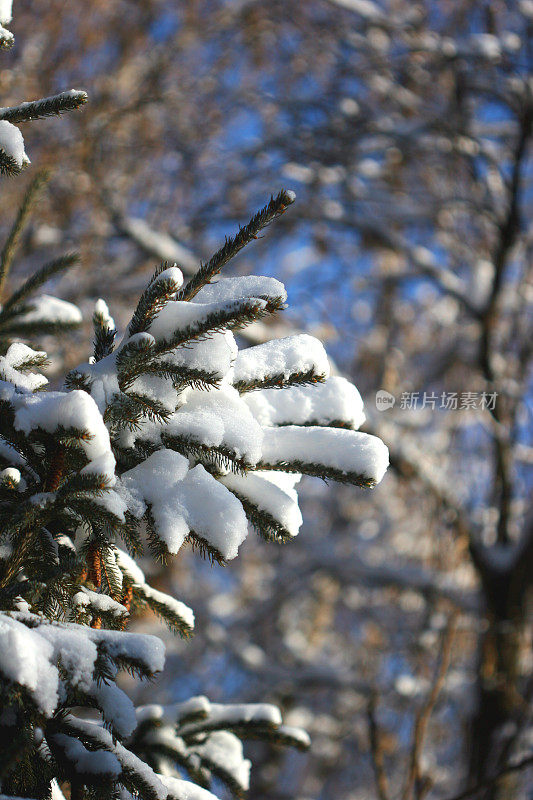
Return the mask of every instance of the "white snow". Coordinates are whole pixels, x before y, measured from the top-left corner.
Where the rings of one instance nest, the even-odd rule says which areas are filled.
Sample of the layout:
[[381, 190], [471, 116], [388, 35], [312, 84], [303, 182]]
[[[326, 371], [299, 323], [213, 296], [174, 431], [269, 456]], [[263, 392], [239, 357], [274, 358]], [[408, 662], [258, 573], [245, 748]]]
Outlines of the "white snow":
[[193, 303], [186, 301], [170, 301], [163, 306], [150, 325], [150, 333], [159, 341], [168, 341], [177, 333], [188, 328], [204, 322], [214, 315], [221, 313], [233, 314], [242, 309], [252, 307], [260, 309], [265, 307], [265, 302], [258, 299], [250, 300], [246, 298], [238, 300], [233, 298], [225, 301], [205, 304]]
[[67, 393], [51, 392], [21, 396], [15, 401], [17, 406], [14, 425], [16, 430], [20, 430], [27, 434], [39, 428], [53, 434], [61, 425], [65, 428], [75, 428], [85, 430], [90, 435], [80, 442], [89, 462], [80, 472], [104, 474], [111, 486], [114, 480], [115, 459], [111, 450], [109, 434], [95, 401], [85, 391], [75, 390]]
[[334, 421], [344, 423], [354, 429], [359, 428], [365, 421], [362, 398], [354, 385], [344, 378], [333, 376], [323, 383], [310, 386], [291, 386], [281, 391], [277, 389], [265, 389], [245, 394], [243, 398], [259, 423], [264, 426], [276, 426], [289, 424], [300, 425], [308, 424], [327, 425]]
[[293, 490], [286, 491], [259, 474], [253, 472], [243, 476], [234, 474], [229, 474], [220, 479], [225, 486], [242, 498], [248, 500], [260, 510], [264, 511], [278, 521], [291, 536], [296, 536], [301, 526], [303, 520], [298, 504], [297, 492]]
[[157, 283], [163, 281], [172, 281], [175, 286], [176, 291], [182, 286], [183, 282], [183, 272], [179, 269], [177, 264], [174, 265], [164, 270], [156, 277], [152, 283]]
[[215, 731], [207, 737], [204, 743], [191, 746], [191, 751], [199, 755], [202, 759], [207, 761], [207, 767], [211, 764], [221, 767], [232, 776], [243, 792], [247, 792], [249, 788], [251, 762], [243, 757], [243, 749], [242, 742], [233, 734], [227, 731]]
[[118, 566], [122, 569], [125, 574], [134, 584], [141, 585], [145, 584], [146, 580], [143, 572], [136, 563], [126, 552], [119, 548], [115, 548], [116, 559]]
[[26, 155], [24, 147], [24, 140], [19, 128], [5, 120], [0, 120], [0, 148], [7, 156], [15, 161], [20, 170], [24, 163], [30, 163]]
[[119, 762], [115, 755], [105, 750], [89, 751], [77, 738], [61, 733], [56, 733], [52, 738], [55, 744], [59, 746], [63, 752], [64, 756], [75, 766], [76, 771], [82, 774], [91, 774], [104, 775], [118, 778], [122, 770]]
[[94, 310], [94, 314], [98, 316], [102, 321], [103, 325], [109, 330], [112, 331], [116, 328], [114, 319], [110, 314], [108, 306], [106, 302], [101, 298], [96, 301]]
[[137, 707], [136, 712], [138, 724], [149, 719], [170, 726], [174, 729], [183, 720], [192, 716], [197, 717], [204, 718], [208, 715], [211, 705], [208, 699], [204, 696], [198, 696], [190, 698], [186, 701], [166, 705], [152, 704]]
[[101, 681], [98, 683], [94, 681], [90, 689], [89, 693], [96, 701], [107, 723], [111, 724], [118, 735], [122, 737], [128, 737], [133, 731], [137, 724], [137, 719], [133, 703], [123, 690], [118, 687], [115, 683]]
[[153, 454], [141, 464], [123, 474], [120, 480], [131, 493], [149, 504], [158, 534], [172, 554], [178, 551], [188, 533], [192, 531], [212, 545], [226, 559], [234, 558], [240, 545], [246, 536], [247, 530], [246, 518], [241, 505], [234, 496], [199, 465], [190, 470], [188, 459], [172, 450], [162, 449]]
[[110, 630], [88, 629], [84, 627], [85, 634], [112, 658], [119, 658], [132, 659], [143, 664], [146, 670], [153, 673], [160, 672], [164, 665], [164, 644], [157, 636]]
[[110, 732], [97, 723], [90, 722], [70, 715], [64, 720], [72, 730], [86, 736], [93, 741], [97, 741], [102, 746], [102, 750], [96, 750], [95, 753], [106, 752], [113, 754], [122, 767], [121, 772], [130, 770], [139, 775], [146, 784], [150, 786], [151, 792], [157, 800], [165, 800], [168, 793], [160, 778], [148, 765], [119, 743], [114, 741]]
[[72, 600], [74, 607], [105, 613], [111, 613], [114, 617], [119, 618], [128, 615], [127, 609], [122, 605], [106, 594], [98, 593], [81, 586], [80, 591], [73, 596]]
[[158, 775], [158, 777], [164, 784], [173, 800], [219, 800], [216, 796], [209, 791], [191, 782], [165, 775]]
[[185, 724], [178, 729], [181, 736], [188, 736], [194, 733], [216, 728], [233, 728], [242, 725], [257, 725], [277, 729], [282, 723], [281, 713], [277, 707], [267, 703], [249, 704], [230, 704], [226, 705], [211, 703], [207, 719]]
[[277, 729], [277, 733], [287, 736], [297, 741], [302, 748], [306, 748], [310, 747], [311, 743], [310, 737], [304, 729], [286, 725], [282, 725]]
[[48, 380], [42, 375], [38, 373], [18, 371], [21, 366], [35, 356], [45, 358], [47, 354], [43, 351], [35, 351], [21, 342], [11, 344], [5, 356], [0, 357], [0, 378], [11, 383], [19, 389], [25, 390], [29, 392], [33, 392], [47, 384]]
[[274, 466], [279, 463], [300, 461], [307, 464], [317, 464], [337, 470], [343, 473], [355, 473], [378, 483], [382, 478], [389, 463], [388, 449], [379, 438], [363, 432], [334, 428], [286, 426], [277, 428], [272, 427], [264, 429], [262, 463]]
[[370, 0], [332, 0], [336, 5], [344, 7], [359, 14], [368, 21], [378, 21], [383, 15], [378, 5]]
[[71, 303], [52, 296], [42, 295], [31, 299], [31, 309], [27, 312], [17, 317], [17, 322], [21, 322], [25, 324], [46, 323], [56, 324], [80, 324], [82, 321], [82, 315], [78, 307]]
[[182, 602], [170, 595], [159, 591], [144, 583], [143, 584], [135, 586], [143, 597], [150, 599], [168, 608], [171, 613], [180, 618], [189, 629], [194, 629], [194, 614], [191, 608]]
[[205, 285], [191, 301], [196, 304], [202, 303], [214, 303], [249, 298], [258, 298], [266, 300], [279, 299], [283, 304], [288, 297], [283, 283], [273, 278], [253, 275], [249, 276], [226, 278], [222, 278], [215, 282]]
[[0, 471], [0, 481], [4, 486], [8, 486], [21, 489], [25, 487], [26, 483], [21, 477], [20, 471], [17, 469], [12, 467], [8, 467]]
[[49, 717], [53, 714], [58, 702], [59, 676], [58, 671], [53, 661], [53, 649], [51, 644], [41, 637], [37, 631], [31, 630], [15, 619], [0, 612], [0, 672], [5, 679], [26, 688], [30, 696], [42, 713]]
[[3, 25], [9, 24], [12, 20], [12, 0], [0, 0], [0, 24]]
[[200, 444], [210, 447], [225, 447], [232, 451], [238, 459], [244, 459], [247, 463], [254, 464], [258, 461], [261, 453], [262, 431], [252, 414], [235, 389], [226, 385], [218, 389], [203, 391], [189, 389], [183, 396], [184, 405], [173, 415], [166, 425], [161, 427], [161, 432], [173, 436], [185, 436]]
[[239, 351], [235, 364], [234, 382], [245, 381], [243, 382], [261, 381], [270, 376], [280, 376], [285, 380], [295, 373], [305, 373], [311, 370], [316, 374], [328, 378], [330, 370], [326, 352], [321, 342], [317, 339], [306, 334], [298, 334], [285, 338], [275, 340]]
[[[24, 613], [14, 613], [9, 616], [0, 614], [0, 620], [16, 621], [23, 631], [28, 631], [36, 637], [34, 641], [35, 647], [47, 652], [53, 652], [52, 659], [54, 663], [60, 660], [72, 683], [87, 691], [91, 684], [94, 665], [99, 649], [113, 659], [120, 658], [142, 664], [147, 671], [153, 673], [162, 671], [164, 663], [164, 646], [161, 640], [155, 636], [112, 630], [94, 629], [72, 623], [48, 623], [36, 615]], [[30, 629], [21, 624], [24, 621], [37, 626]]]

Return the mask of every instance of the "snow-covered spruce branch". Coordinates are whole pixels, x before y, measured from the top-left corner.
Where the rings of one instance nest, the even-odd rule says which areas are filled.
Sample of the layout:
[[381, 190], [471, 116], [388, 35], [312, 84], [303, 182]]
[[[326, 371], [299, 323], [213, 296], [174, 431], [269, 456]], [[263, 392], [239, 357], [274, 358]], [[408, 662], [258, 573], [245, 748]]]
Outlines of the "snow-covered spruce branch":
[[16, 106], [10, 107], [0, 108], [0, 119], [8, 122], [14, 124], [41, 119], [50, 116], [56, 116], [70, 111], [77, 110], [87, 102], [88, 96], [86, 92], [82, 90], [68, 90], [52, 96], [33, 101], [26, 101]]
[[204, 285], [210, 282], [213, 277], [220, 273], [223, 267], [244, 247], [252, 241], [257, 238], [258, 234], [276, 218], [282, 214], [295, 200], [295, 192], [282, 190], [276, 196], [272, 196], [271, 201], [255, 215], [246, 226], [240, 229], [237, 235], [226, 239], [225, 243], [206, 264], [202, 264], [197, 272], [189, 281], [180, 293], [179, 300], [191, 300]]
[[[283, 190], [207, 263], [184, 289], [180, 268], [163, 264], [149, 283], [120, 342], [107, 304], [99, 299], [94, 312], [94, 354], [69, 374], [64, 391], [46, 391], [46, 353], [12, 340], [16, 330], [38, 330], [38, 301], [27, 299], [43, 282], [75, 262], [70, 255], [44, 266], [7, 299], [0, 314], [0, 333], [8, 351], [0, 359], [0, 696], [3, 710], [0, 719], [0, 779], [2, 791], [12, 796], [61, 797], [59, 786], [67, 782], [72, 797], [98, 798], [118, 791], [124, 799], [141, 796], [155, 800], [214, 800], [210, 789], [215, 778], [239, 798], [248, 790], [250, 762], [244, 758], [242, 741], [251, 737], [304, 749], [310, 743], [304, 731], [284, 726], [278, 709], [268, 705], [220, 706], [201, 697], [173, 706], [135, 707], [115, 682], [120, 669], [148, 679], [163, 668], [163, 646], [158, 639], [125, 631], [130, 615], [148, 607], [174, 631], [187, 638], [194, 629], [194, 613], [182, 601], [151, 587], [135, 560], [144, 547], [156, 558], [165, 558], [189, 544], [219, 563], [235, 558], [251, 523], [265, 539], [283, 543], [297, 534], [302, 522], [296, 487], [302, 472], [368, 487], [382, 479], [388, 462], [387, 448], [378, 438], [356, 431], [365, 419], [358, 390], [342, 378], [330, 378], [326, 352], [314, 337], [297, 335], [239, 352], [233, 331], [284, 306], [287, 292], [276, 279], [259, 277], [213, 279], [222, 266], [295, 198]], [[64, 331], [70, 320], [59, 315], [53, 323]]]
[[[14, 175], [19, 173], [30, 162], [25, 152], [23, 137], [16, 124], [28, 121], [37, 120], [49, 116], [53, 116], [78, 109], [88, 101], [87, 93], [81, 90], [69, 90], [50, 97], [24, 102], [16, 106], [0, 108], [0, 174]], [[14, 43], [14, 38], [12, 33], [4, 27], [12, 21], [12, 0], [0, 0], [0, 48], [10, 48]]]

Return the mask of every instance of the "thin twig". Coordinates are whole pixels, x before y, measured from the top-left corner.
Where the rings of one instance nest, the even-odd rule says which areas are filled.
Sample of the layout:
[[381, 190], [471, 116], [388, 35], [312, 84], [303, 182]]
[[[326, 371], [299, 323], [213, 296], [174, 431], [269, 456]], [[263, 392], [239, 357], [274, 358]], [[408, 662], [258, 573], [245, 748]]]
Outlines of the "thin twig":
[[409, 769], [402, 794], [402, 800], [409, 800], [413, 795], [413, 790], [420, 779], [420, 761], [425, 741], [429, 721], [444, 684], [451, 657], [452, 646], [456, 628], [458, 613], [456, 610], [451, 616], [442, 640], [438, 664], [431, 689], [426, 701], [417, 715], [414, 730]]
[[367, 706], [367, 715], [370, 746], [370, 751], [376, 786], [379, 800], [391, 800], [387, 777], [384, 762], [384, 756], [383, 749], [381, 745], [381, 737], [376, 715], [377, 703], [377, 693], [374, 688], [370, 693]]

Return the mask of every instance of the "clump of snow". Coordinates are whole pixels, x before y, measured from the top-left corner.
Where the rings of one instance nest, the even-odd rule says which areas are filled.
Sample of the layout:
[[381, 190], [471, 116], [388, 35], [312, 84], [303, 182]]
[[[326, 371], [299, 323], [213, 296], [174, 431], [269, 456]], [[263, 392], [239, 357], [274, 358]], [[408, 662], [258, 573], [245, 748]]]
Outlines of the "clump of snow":
[[5, 680], [24, 687], [40, 711], [48, 716], [52, 715], [58, 703], [59, 673], [53, 662], [53, 649], [51, 644], [47, 642], [36, 632], [6, 614], [0, 614], [0, 672]]
[[26, 325], [38, 323], [42, 323], [64, 325], [62, 324], [79, 325], [82, 321], [82, 315], [78, 307], [71, 303], [49, 295], [42, 295], [31, 300], [31, 309], [27, 312], [17, 317], [17, 321]]
[[252, 472], [243, 476], [231, 473], [220, 479], [223, 484], [238, 496], [248, 501], [261, 511], [265, 512], [279, 522], [291, 536], [296, 536], [301, 526], [303, 520], [298, 504], [297, 492], [293, 490], [284, 490], [256, 472]]
[[98, 593], [88, 589], [83, 586], [79, 590], [72, 598], [73, 605], [78, 608], [90, 610], [93, 609], [98, 612], [109, 613], [118, 618], [128, 615], [127, 609], [122, 605], [106, 594]]
[[264, 428], [264, 434], [262, 463], [269, 465], [299, 462], [306, 464], [316, 464], [331, 468], [345, 474], [356, 474], [377, 483], [382, 479], [389, 463], [388, 449], [379, 438], [366, 433], [335, 428], [286, 426], [277, 428]]
[[[236, 313], [246, 308], [251, 308], [251, 301], [247, 299], [232, 299], [220, 302], [208, 303], [192, 303], [185, 301], [170, 301], [163, 306], [150, 325], [150, 333], [159, 341], [169, 341], [178, 333], [183, 331], [192, 326], [202, 323], [219, 314], [229, 314]], [[253, 301], [253, 307], [258, 309], [265, 306], [265, 302], [258, 299]]]
[[138, 724], [148, 720], [151, 720], [172, 726], [173, 729], [184, 720], [191, 718], [204, 718], [208, 715], [211, 705], [209, 700], [204, 696], [197, 696], [190, 698], [186, 701], [166, 705], [152, 704], [137, 707], [136, 712], [137, 720]]
[[281, 391], [274, 389], [265, 389], [244, 395], [244, 400], [260, 424], [264, 426], [275, 426], [291, 424], [298, 425], [327, 425], [335, 421], [357, 430], [364, 422], [363, 401], [356, 387], [344, 378], [332, 375], [325, 383], [308, 386], [291, 386]]
[[154, 279], [152, 283], [158, 283], [164, 281], [171, 281], [175, 285], [176, 291], [182, 286], [183, 282], [183, 275], [182, 271], [178, 267], [176, 263], [174, 265], [164, 270]]
[[15, 401], [17, 407], [15, 415], [14, 428], [28, 434], [33, 430], [40, 429], [53, 433], [60, 427], [80, 429], [86, 431], [88, 435], [80, 441], [89, 463], [80, 472], [85, 473], [96, 473], [104, 475], [112, 486], [115, 479], [115, 459], [111, 450], [109, 434], [95, 401], [85, 391], [75, 390], [67, 393], [59, 392], [38, 393], [33, 395], [21, 396]]
[[0, 0], [0, 24], [3, 25], [9, 24], [12, 20], [12, 0]]
[[137, 726], [137, 720], [133, 703], [123, 690], [121, 689], [113, 682], [95, 681], [92, 685], [89, 693], [96, 701], [107, 723], [112, 725], [115, 732], [122, 737], [128, 737]]
[[184, 435], [207, 447], [218, 447], [223, 446], [234, 452], [235, 456], [252, 464], [257, 462], [261, 453], [262, 431], [252, 414], [235, 389], [229, 386], [207, 391], [188, 390], [183, 398], [184, 404], [172, 417], [161, 431], [170, 436]]
[[281, 713], [277, 707], [267, 703], [251, 704], [230, 704], [226, 705], [211, 703], [207, 719], [189, 723], [182, 726], [179, 731], [182, 736], [189, 736], [194, 733], [214, 729], [225, 728], [229, 729], [245, 725], [258, 725], [276, 729], [282, 724]]
[[21, 491], [26, 487], [26, 483], [22, 477], [20, 471], [13, 467], [9, 467], [0, 471], [0, 483], [9, 488], [15, 488]]
[[30, 162], [25, 152], [24, 145], [24, 140], [21, 132], [16, 126], [5, 120], [0, 120], [0, 148], [8, 157], [14, 161], [19, 169], [22, 169], [23, 165]]
[[116, 328], [114, 319], [110, 314], [108, 306], [106, 302], [101, 298], [96, 301], [94, 311], [95, 316], [97, 316], [101, 322], [107, 329], [107, 330], [112, 331]]
[[235, 497], [200, 465], [189, 470], [188, 459], [172, 450], [162, 449], [153, 454], [141, 464], [122, 475], [121, 482], [132, 495], [143, 499], [149, 506], [159, 536], [171, 553], [176, 553], [189, 533], [193, 532], [215, 548], [226, 559], [233, 559], [237, 554], [238, 547], [246, 537], [247, 529], [246, 517], [241, 505]]
[[243, 757], [243, 749], [242, 742], [233, 734], [227, 731], [215, 731], [201, 744], [194, 744], [190, 749], [196, 754], [209, 766], [212, 765], [221, 767], [230, 774], [243, 793], [249, 790], [251, 762]]
[[[123, 571], [130, 581], [135, 584], [142, 585], [146, 582], [145, 576], [143, 572], [136, 563], [126, 552], [119, 548], [115, 548], [116, 560], [118, 565]], [[140, 517], [143, 512], [141, 512]]]
[[234, 383], [242, 382], [246, 383], [265, 380], [269, 376], [279, 376], [284, 380], [297, 373], [306, 373], [310, 371], [327, 378], [330, 372], [328, 359], [322, 343], [317, 339], [306, 334], [300, 334], [275, 340], [239, 351], [235, 364]]
[[60, 733], [55, 733], [52, 738], [55, 744], [60, 747], [64, 755], [72, 765], [74, 765], [77, 772], [84, 775], [90, 774], [118, 778], [121, 772], [121, 766], [115, 755], [105, 750], [99, 750], [93, 751], [89, 750], [75, 737]]
[[162, 781], [174, 800], [219, 800], [216, 796], [209, 791], [193, 783], [167, 775], [159, 775], [160, 780]]
[[34, 351], [29, 347], [22, 343], [12, 343], [5, 356], [0, 357], [0, 376], [3, 380], [12, 383], [16, 388], [31, 392], [36, 391], [48, 383], [47, 378], [38, 373], [18, 371], [21, 367], [35, 357], [46, 358], [46, 353], [43, 351]]
[[267, 300], [278, 300], [283, 304], [288, 297], [283, 283], [273, 278], [261, 276], [242, 276], [244, 277], [223, 278], [213, 283], [208, 284], [202, 287], [192, 302], [196, 304], [224, 302], [249, 298], [257, 298]]

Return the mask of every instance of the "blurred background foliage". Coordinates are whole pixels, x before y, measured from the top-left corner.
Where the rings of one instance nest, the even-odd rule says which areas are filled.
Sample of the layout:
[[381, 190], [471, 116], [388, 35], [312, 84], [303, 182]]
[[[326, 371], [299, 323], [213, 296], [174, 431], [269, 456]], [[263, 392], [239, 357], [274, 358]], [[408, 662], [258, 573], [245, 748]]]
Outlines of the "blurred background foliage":
[[[296, 190], [298, 203], [235, 263], [236, 270], [276, 276], [286, 282], [291, 307], [268, 328], [255, 325], [252, 341], [304, 329], [323, 338], [340, 371], [352, 377], [367, 403], [367, 428], [390, 446], [392, 467], [384, 483], [372, 494], [309, 480], [304, 486], [304, 528], [296, 541], [280, 549], [249, 537], [238, 560], [223, 570], [183, 554], [157, 576], [162, 588], [173, 589], [198, 612], [197, 637], [184, 645], [169, 642], [168, 668], [156, 689], [167, 700], [205, 692], [215, 701], [270, 699], [285, 706], [287, 721], [306, 726], [314, 739], [310, 754], [268, 752], [257, 744], [252, 798], [342, 800], [444, 798], [481, 784], [472, 797], [526, 799], [532, 769], [504, 770], [532, 757], [531, 583], [533, 570], [532, 466], [533, 233], [532, 100], [533, 0], [131, 0], [17, 0], [13, 25], [18, 47], [1, 57], [0, 88], [4, 106], [71, 87], [87, 89], [91, 101], [82, 113], [23, 130], [33, 161], [54, 172], [48, 190], [24, 236], [22, 270], [73, 247], [81, 248], [83, 265], [54, 289], [83, 309], [87, 328], [53, 349], [56, 374], [87, 356], [84, 349], [94, 301], [104, 295], [117, 322], [124, 323], [153, 265], [167, 258], [189, 272], [282, 186]], [[9, 184], [2, 224], [7, 231], [26, 186], [23, 179]], [[461, 407], [461, 393], [498, 393], [494, 410]], [[396, 397], [395, 407], [378, 412], [373, 399], [380, 388]], [[403, 393], [419, 393], [418, 408], [402, 408]], [[458, 393], [458, 408], [442, 408], [442, 394]]]

